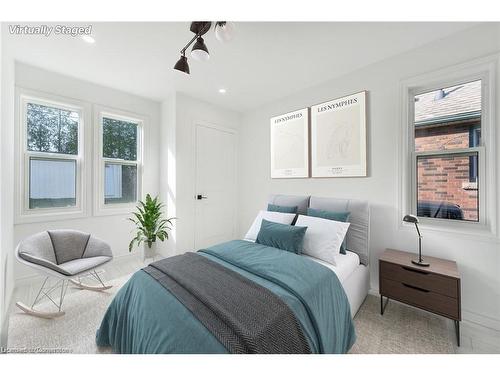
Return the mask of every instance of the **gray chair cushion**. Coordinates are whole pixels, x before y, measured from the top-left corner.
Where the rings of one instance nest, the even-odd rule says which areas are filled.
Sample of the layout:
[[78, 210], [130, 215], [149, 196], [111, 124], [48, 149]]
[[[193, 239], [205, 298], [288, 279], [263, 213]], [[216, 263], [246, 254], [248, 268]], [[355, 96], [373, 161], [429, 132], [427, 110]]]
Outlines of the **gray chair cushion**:
[[48, 232], [52, 242], [57, 264], [61, 264], [72, 260], [82, 258], [89, 240], [90, 234], [74, 230], [50, 230]]
[[92, 236], [89, 239], [88, 243], [83, 255], [83, 258], [88, 258], [98, 256], [104, 256], [113, 257], [112, 252], [110, 246], [105, 242]]
[[72, 276], [99, 266], [111, 260], [113, 257], [105, 256], [97, 256], [95, 257], [78, 259], [74, 260], [61, 264], [58, 266], [62, 271], [61, 273]]
[[310, 197], [308, 196], [302, 196], [280, 195], [271, 195], [268, 200], [268, 203], [281, 206], [298, 206], [297, 213], [299, 214], [306, 215]]
[[51, 269], [57, 272], [59, 272], [65, 275], [69, 275], [57, 265], [57, 264], [42, 258], [37, 257], [27, 253], [19, 252], [19, 256], [26, 261], [32, 263]]
[[53, 247], [52, 242], [48, 233], [46, 232], [42, 232], [31, 236], [22, 241], [19, 246], [19, 254], [24, 260], [30, 261], [24, 257], [31, 257], [51, 263], [57, 266], [57, 261], [55, 256]]
[[67, 276], [72, 276], [94, 268], [111, 260], [113, 256], [110, 246], [103, 241], [83, 232], [72, 230], [50, 230], [52, 231], [42, 232], [28, 237], [19, 244], [17, 252], [19, 257], [23, 260], [52, 270]]

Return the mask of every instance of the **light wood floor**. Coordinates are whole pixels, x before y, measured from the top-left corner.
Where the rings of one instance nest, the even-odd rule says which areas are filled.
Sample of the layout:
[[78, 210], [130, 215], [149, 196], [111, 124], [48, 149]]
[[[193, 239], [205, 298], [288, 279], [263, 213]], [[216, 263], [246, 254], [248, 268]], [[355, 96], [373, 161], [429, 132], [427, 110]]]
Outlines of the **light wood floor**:
[[[453, 322], [449, 321], [448, 327], [450, 335], [455, 346], [455, 352], [461, 354], [467, 354], [500, 353], [500, 332], [483, 327], [479, 325], [464, 321], [461, 324], [461, 347], [456, 346], [454, 337], [455, 337]], [[103, 270], [102, 277], [106, 280], [110, 280], [118, 278], [134, 272], [146, 266], [140, 257], [135, 255], [116, 258], [111, 262], [103, 266]], [[17, 301], [31, 302], [38, 291], [42, 278], [35, 279], [31, 279], [19, 282], [14, 292], [10, 309], [11, 313], [16, 308], [14, 304]], [[68, 294], [79, 290], [74, 288], [68, 288]]]

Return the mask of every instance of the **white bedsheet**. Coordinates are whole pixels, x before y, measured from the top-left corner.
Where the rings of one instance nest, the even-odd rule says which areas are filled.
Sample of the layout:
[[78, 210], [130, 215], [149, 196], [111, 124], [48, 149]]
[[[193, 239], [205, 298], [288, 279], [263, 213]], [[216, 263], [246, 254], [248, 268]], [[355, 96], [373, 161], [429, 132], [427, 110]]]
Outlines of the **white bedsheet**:
[[334, 271], [342, 284], [354, 271], [358, 266], [360, 262], [359, 256], [354, 252], [346, 251], [346, 254], [341, 254], [335, 255], [335, 259], [336, 265], [331, 264], [310, 256], [304, 255], [303, 256], [313, 260], [325, 266]]

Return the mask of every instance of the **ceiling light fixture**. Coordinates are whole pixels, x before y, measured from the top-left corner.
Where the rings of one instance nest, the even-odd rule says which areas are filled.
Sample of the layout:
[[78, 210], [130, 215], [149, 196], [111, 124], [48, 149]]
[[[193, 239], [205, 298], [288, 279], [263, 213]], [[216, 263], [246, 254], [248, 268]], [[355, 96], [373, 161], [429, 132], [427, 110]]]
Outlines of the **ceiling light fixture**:
[[226, 89], [222, 88], [221, 88], [217, 91], [221, 94], [225, 94], [227, 92]]
[[[202, 36], [208, 32], [212, 26], [212, 22], [208, 21], [197, 21], [190, 24], [190, 31], [194, 33], [194, 36], [180, 52], [181, 53], [181, 57], [174, 66], [174, 69], [190, 75], [189, 66], [185, 54], [186, 50], [194, 43], [191, 52], [191, 57], [200, 61], [207, 61], [210, 57], [208, 49]], [[231, 23], [224, 21], [217, 21], [215, 24], [215, 31], [217, 39], [224, 42], [228, 41], [232, 38], [234, 27]]]
[[232, 22], [222, 21], [217, 21], [215, 27], [215, 35], [218, 40], [223, 43], [228, 42], [233, 39], [234, 35], [234, 25]]
[[90, 44], [94, 44], [95, 43], [95, 39], [92, 36], [88, 35], [83, 35], [82, 34], [81, 39], [84, 41]]
[[190, 74], [190, 71], [187, 59], [183, 53], [180, 58], [176, 63], [174, 67], [175, 70], [179, 71], [188, 75]]
[[207, 61], [210, 57], [207, 46], [206, 46], [202, 37], [198, 37], [195, 44], [194, 44], [191, 52], [191, 56], [197, 60], [200, 61]]

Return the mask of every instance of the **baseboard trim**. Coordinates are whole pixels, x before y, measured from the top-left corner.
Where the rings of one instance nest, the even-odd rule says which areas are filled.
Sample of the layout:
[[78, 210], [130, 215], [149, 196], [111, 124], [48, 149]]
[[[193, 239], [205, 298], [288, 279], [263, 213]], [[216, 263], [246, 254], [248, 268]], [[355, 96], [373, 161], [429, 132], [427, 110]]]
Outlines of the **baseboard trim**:
[[[475, 325], [479, 325], [485, 328], [500, 332], [500, 319], [498, 319], [488, 316], [462, 308], [462, 321], [468, 323], [474, 324]], [[369, 293], [370, 295], [379, 296], [379, 292], [378, 289], [370, 288]]]
[[494, 330], [500, 332], [500, 320], [492, 317], [488, 316], [475, 312], [469, 311], [471, 310], [462, 309], [462, 317], [463, 321], [465, 321], [482, 326], [482, 327]]

